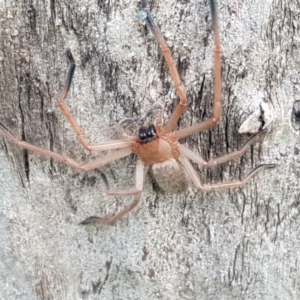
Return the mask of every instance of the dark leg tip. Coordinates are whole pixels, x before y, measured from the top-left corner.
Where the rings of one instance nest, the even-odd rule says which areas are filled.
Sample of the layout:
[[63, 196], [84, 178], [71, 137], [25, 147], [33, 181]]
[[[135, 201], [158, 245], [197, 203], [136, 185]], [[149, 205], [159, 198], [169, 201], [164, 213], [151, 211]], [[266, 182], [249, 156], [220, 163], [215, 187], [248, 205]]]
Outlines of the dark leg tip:
[[69, 48], [66, 52], [66, 54], [71, 64], [75, 64], [75, 61], [71, 52]]
[[147, 0], [141, 0], [141, 7], [142, 9], [146, 9], [147, 7]]
[[100, 220], [101, 222], [101, 218], [94, 216], [92, 216], [79, 223], [81, 225], [87, 225], [92, 224], [99, 223]]
[[263, 129], [258, 132], [259, 134], [263, 134], [267, 133], [268, 130], [266, 128], [264, 129]]
[[8, 130], [4, 125], [4, 124], [0, 122], [0, 128], [1, 126], [4, 130], [8, 131]]
[[96, 170], [99, 174], [100, 172], [100, 175], [104, 183], [107, 190], [109, 190], [109, 184], [106, 176], [101, 170], [97, 169]]
[[101, 218], [96, 216], [92, 216], [83, 221], [78, 224], [82, 225], [86, 225], [101, 224], [106, 224], [110, 225], [114, 224], [107, 221], [109, 220], [105, 218]]
[[276, 164], [261, 164], [257, 166], [257, 168], [256, 166], [254, 170], [256, 170], [262, 168], [271, 169], [276, 167]]
[[216, 18], [216, 5], [215, 0], [210, 0], [210, 5], [213, 18]]
[[264, 166], [264, 167], [269, 169], [277, 167], [276, 166], [276, 164], [266, 164], [262, 166]]

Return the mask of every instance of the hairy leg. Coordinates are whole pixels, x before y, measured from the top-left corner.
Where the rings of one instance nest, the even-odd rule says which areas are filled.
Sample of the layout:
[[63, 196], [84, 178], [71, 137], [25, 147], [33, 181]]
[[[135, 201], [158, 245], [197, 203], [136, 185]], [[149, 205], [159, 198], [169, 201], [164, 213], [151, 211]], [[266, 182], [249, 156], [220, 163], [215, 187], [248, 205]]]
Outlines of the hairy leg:
[[252, 170], [245, 176], [243, 180], [239, 181], [230, 182], [214, 184], [210, 185], [203, 186], [201, 183], [199, 178], [195, 170], [187, 158], [183, 155], [179, 156], [179, 160], [182, 164], [187, 172], [192, 181], [197, 189], [201, 191], [210, 191], [225, 188], [232, 188], [239, 187], [244, 185], [256, 174], [261, 170], [264, 169], [268, 169], [273, 168], [277, 165], [273, 164], [263, 164], [258, 166]]
[[173, 60], [171, 54], [170, 50], [165, 41], [159, 29], [155, 23], [150, 13], [147, 8], [147, 1], [143, 0], [142, 3], [142, 9], [139, 13], [139, 17], [146, 22], [149, 29], [153, 34], [157, 41], [161, 47], [164, 56], [169, 68], [172, 77], [179, 97], [180, 101], [178, 105], [168, 121], [162, 130], [166, 133], [172, 131], [179, 119], [185, 108], [187, 104], [187, 99], [185, 89], [182, 83], [178, 73], [177, 69]]
[[124, 140], [119, 140], [101, 143], [99, 144], [89, 144], [83, 132], [70, 112], [67, 107], [64, 101], [67, 96], [74, 74], [76, 66], [73, 56], [70, 50], [68, 50], [67, 55], [71, 65], [69, 71], [66, 83], [63, 91], [59, 101], [59, 107], [61, 108], [62, 112], [73, 128], [80, 142], [84, 148], [90, 151], [103, 151], [113, 149], [117, 149], [129, 147], [131, 142], [136, 137], [129, 137]]
[[66, 156], [38, 147], [26, 142], [17, 140], [14, 136], [10, 134], [3, 124], [0, 123], [0, 132], [11, 141], [21, 148], [29, 150], [43, 156], [48, 157], [72, 167], [73, 168], [78, 170], [85, 171], [91, 170], [112, 162], [118, 159], [122, 158], [131, 154], [132, 152], [130, 147], [124, 148], [116, 151], [106, 156], [91, 162], [87, 163], [79, 163], [72, 159]]
[[213, 167], [233, 159], [241, 157], [246, 151], [256, 140], [258, 138], [267, 132], [267, 130], [265, 129], [260, 131], [251, 137], [244, 145], [241, 149], [237, 150], [225, 155], [211, 160], [205, 164], [204, 165], [205, 168]]
[[180, 151], [183, 154], [188, 158], [193, 161], [199, 165], [199, 167], [203, 167], [208, 168], [213, 167], [219, 164], [221, 164], [233, 159], [241, 157], [245, 152], [256, 140], [258, 138], [262, 135], [268, 131], [265, 129], [260, 131], [251, 137], [244, 145], [241, 149], [225, 155], [217, 158], [215, 158], [207, 162], [200, 156], [189, 149], [183, 145], [179, 145]]
[[84, 225], [91, 224], [112, 224], [135, 208], [139, 201], [141, 196], [142, 188], [143, 190], [144, 179], [148, 169], [141, 160], [138, 159], [136, 169], [136, 185], [135, 189], [133, 189], [114, 191], [110, 190], [109, 184], [105, 175], [105, 174], [99, 171], [106, 187], [106, 194], [111, 195], [124, 196], [131, 195], [135, 196], [133, 202], [124, 209], [116, 214], [112, 216], [107, 218], [103, 218], [95, 216], [90, 217], [80, 223], [80, 224]]
[[214, 53], [214, 76], [215, 80], [214, 93], [214, 102], [213, 106], [214, 108], [213, 117], [210, 119], [195, 125], [173, 132], [176, 138], [180, 139], [207, 129], [219, 124], [221, 116], [222, 107], [221, 100], [221, 60], [220, 56], [221, 48], [217, 16], [216, 5], [214, 0], [210, 0], [212, 16], [213, 27], [215, 48]]

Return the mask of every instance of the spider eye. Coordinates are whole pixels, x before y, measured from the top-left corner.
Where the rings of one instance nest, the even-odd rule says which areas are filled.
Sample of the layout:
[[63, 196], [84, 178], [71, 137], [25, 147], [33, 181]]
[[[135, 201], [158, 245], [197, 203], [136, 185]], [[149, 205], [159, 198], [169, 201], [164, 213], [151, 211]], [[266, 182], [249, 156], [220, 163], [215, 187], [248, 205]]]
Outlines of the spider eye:
[[142, 127], [139, 129], [139, 138], [141, 142], [145, 142], [145, 140], [147, 137], [146, 128]]
[[147, 131], [147, 136], [152, 139], [156, 137], [156, 130], [154, 125], [150, 125]]
[[139, 130], [139, 139], [141, 143], [146, 143], [152, 141], [156, 139], [156, 130], [154, 125], [153, 124], [148, 127], [149, 128], [141, 127]]

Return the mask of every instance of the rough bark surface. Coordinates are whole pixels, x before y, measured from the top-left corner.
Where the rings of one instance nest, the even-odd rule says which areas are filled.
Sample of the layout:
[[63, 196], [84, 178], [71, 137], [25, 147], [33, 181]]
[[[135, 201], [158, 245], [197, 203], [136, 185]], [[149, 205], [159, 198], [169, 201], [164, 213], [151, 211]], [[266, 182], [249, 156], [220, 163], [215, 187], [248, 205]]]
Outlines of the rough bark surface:
[[[96, 172], [80, 173], [56, 162], [19, 149], [6, 139], [0, 136], [0, 235], [0, 299], [279, 299], [300, 299], [299, 183], [300, 163], [300, 30], [299, 25], [300, 5], [298, 0], [221, 0], [218, 4], [222, 50], [222, 90], [223, 114], [220, 126], [187, 139], [183, 142], [207, 159], [239, 149], [249, 137], [249, 132], [255, 132], [264, 125], [268, 127], [268, 133], [239, 160], [227, 163], [213, 170], [198, 170], [203, 183], [236, 180], [260, 163], [277, 163], [276, 170], [262, 172], [243, 188], [201, 194], [191, 188], [189, 192], [179, 196], [165, 194], [158, 187], [152, 176], [147, 176], [142, 200], [137, 209], [113, 226], [85, 227], [77, 224], [91, 215], [105, 216], [120, 210], [131, 198], [106, 197], [100, 175]], [[139, 117], [145, 114], [154, 102], [159, 101], [165, 107], [164, 118], [168, 117], [178, 101], [172, 81], [158, 45], [137, 16], [140, 2], [127, 0], [97, 0], [33, 1], [0, 0], [0, 121], [19, 139], [69, 156], [79, 161], [88, 161], [97, 156], [83, 150], [57, 105], [69, 68], [64, 51], [71, 48], [78, 68], [66, 103], [91, 142], [114, 139], [116, 124], [125, 117]], [[181, 129], [211, 116], [213, 92], [213, 42], [211, 19], [207, 0], [153, 0], [149, 6], [172, 52], [188, 94], [188, 106], [178, 125]], [[112, 186], [118, 188], [132, 186], [136, 158], [129, 157], [102, 168]]]

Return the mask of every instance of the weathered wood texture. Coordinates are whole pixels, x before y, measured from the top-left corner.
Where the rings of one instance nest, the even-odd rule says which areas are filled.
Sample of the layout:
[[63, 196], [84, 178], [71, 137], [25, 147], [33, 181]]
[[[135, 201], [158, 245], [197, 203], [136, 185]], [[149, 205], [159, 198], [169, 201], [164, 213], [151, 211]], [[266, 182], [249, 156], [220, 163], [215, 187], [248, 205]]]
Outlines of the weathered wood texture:
[[[277, 163], [276, 170], [262, 172], [243, 188], [200, 194], [193, 190], [181, 196], [167, 195], [158, 188], [152, 176], [147, 177], [142, 200], [137, 209], [114, 226], [84, 227], [77, 224], [88, 216], [113, 214], [132, 199], [107, 197], [100, 177], [96, 172], [80, 173], [61, 164], [19, 149], [12, 143], [0, 136], [0, 234], [0, 299], [270, 299], [300, 299], [299, 183], [300, 163], [300, 61], [299, 0], [285, 0], [223, 0], [218, 2], [221, 38], [222, 42], [223, 116], [219, 127], [186, 139], [185, 144], [208, 159], [238, 149], [264, 122], [270, 131], [239, 160], [208, 171], [198, 170], [202, 181], [207, 183], [237, 179], [259, 163]], [[174, 86], [157, 43], [137, 17], [139, 1], [120, 0], [24, 1], [0, 0], [0, 121], [18, 138], [82, 161], [92, 160], [95, 156], [83, 150], [58, 108], [57, 103], [66, 78], [68, 67], [65, 50], [71, 48], [78, 66], [67, 103], [91, 142], [114, 139], [116, 123], [126, 117], [138, 117], [146, 113], [156, 100], [164, 105], [166, 119], [177, 102]], [[213, 41], [208, 0], [156, 0], [150, 2], [150, 8], [170, 47], [187, 91], [189, 103], [179, 126], [184, 127], [209, 117], [212, 113], [213, 81]], [[118, 188], [132, 185], [135, 159], [131, 157], [102, 168], [112, 186]], [[251, 121], [242, 127], [243, 134], [237, 133], [245, 120]]]

